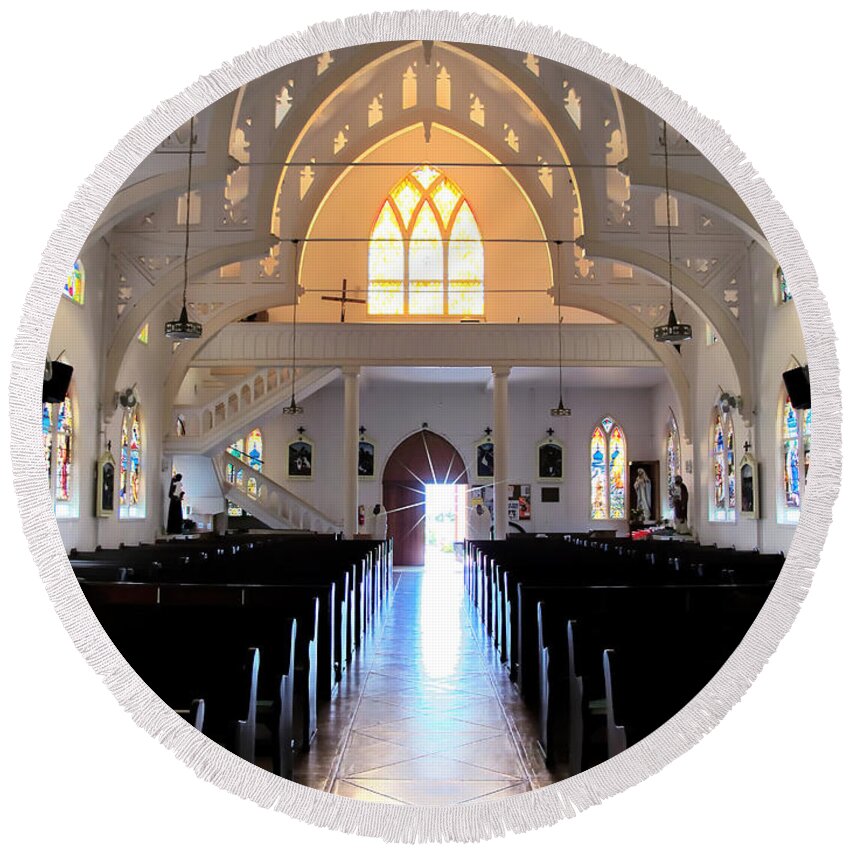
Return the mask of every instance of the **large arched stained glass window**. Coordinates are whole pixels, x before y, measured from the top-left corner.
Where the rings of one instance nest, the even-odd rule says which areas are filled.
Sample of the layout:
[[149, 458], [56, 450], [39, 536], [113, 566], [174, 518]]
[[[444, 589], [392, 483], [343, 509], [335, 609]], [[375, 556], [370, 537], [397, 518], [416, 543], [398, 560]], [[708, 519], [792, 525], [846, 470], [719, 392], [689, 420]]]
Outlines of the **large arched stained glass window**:
[[782, 413], [782, 453], [783, 469], [782, 473], [783, 491], [783, 503], [786, 519], [793, 520], [798, 518], [801, 504], [800, 459], [802, 439], [803, 471], [803, 481], [807, 478], [811, 439], [811, 409], [805, 411], [803, 416], [792, 406], [790, 397], [786, 395], [783, 402]]
[[122, 422], [119, 487], [119, 516], [135, 518], [144, 516], [144, 504], [142, 486], [142, 455], [143, 447], [139, 408], [135, 407], [126, 411]]
[[79, 258], [74, 264], [71, 271], [68, 276], [64, 286], [63, 294], [72, 301], [81, 305], [84, 303], [85, 280], [85, 271]]
[[245, 443], [244, 439], [240, 438], [228, 447], [228, 452], [235, 457], [244, 462], [245, 462]]
[[60, 502], [71, 502], [71, 497], [73, 443], [74, 437], [73, 433], [74, 425], [71, 399], [66, 396], [64, 400], [58, 407], [56, 429], [56, 482], [55, 499]]
[[664, 503], [663, 513], [665, 517], [670, 518], [674, 517], [673, 498], [676, 476], [681, 475], [681, 446], [678, 427], [675, 417], [671, 415], [668, 422], [665, 443], [665, 458], [667, 489], [667, 497]]
[[621, 427], [610, 417], [604, 417], [593, 430], [590, 447], [591, 461], [590, 467], [591, 479], [591, 519], [625, 519], [626, 467], [627, 460], [625, 435]]
[[712, 493], [710, 504], [710, 519], [717, 521], [734, 521], [736, 514], [736, 479], [734, 430], [730, 414], [715, 406], [712, 417], [711, 442]]
[[392, 191], [381, 207], [372, 230], [369, 254], [368, 312], [373, 315], [484, 315], [484, 251], [479, 228], [472, 209], [460, 189], [439, 170], [425, 165], [412, 170]]

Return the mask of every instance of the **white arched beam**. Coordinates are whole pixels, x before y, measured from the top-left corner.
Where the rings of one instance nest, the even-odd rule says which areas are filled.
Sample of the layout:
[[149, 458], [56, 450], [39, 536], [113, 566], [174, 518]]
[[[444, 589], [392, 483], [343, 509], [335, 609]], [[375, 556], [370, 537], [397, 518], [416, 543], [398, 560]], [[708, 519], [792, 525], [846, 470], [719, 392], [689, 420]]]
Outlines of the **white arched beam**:
[[[674, 266], [673, 271], [673, 285], [708, 321], [725, 345], [734, 364], [743, 401], [742, 415], [747, 425], [752, 425], [754, 399], [749, 350], [737, 325], [729, 312], [712, 298], [692, 276]], [[631, 245], [601, 240], [581, 239], [581, 244], [588, 256], [620, 262], [634, 266], [645, 271], [662, 282], [667, 283], [668, 266], [665, 259]]]
[[[188, 179], [187, 167], [183, 167], [161, 173], [123, 188], [112, 197], [99, 218], [88, 239], [93, 242], [127, 219], [160, 204], [164, 199], [185, 192]], [[237, 98], [237, 92], [233, 92], [210, 106], [211, 116], [207, 132], [206, 147], [203, 163], [193, 163], [192, 184], [194, 190], [204, 186], [219, 184], [223, 187], [227, 176], [238, 168], [240, 163], [229, 155], [229, 129], [231, 117]]]
[[[698, 174], [676, 170], [674, 156], [670, 173], [670, 192], [692, 198], [702, 204], [711, 212], [719, 215], [770, 251], [769, 245], [751, 212], [744, 202], [725, 181], [719, 182]], [[663, 164], [655, 164], [653, 154], [648, 145], [650, 129], [647, 124], [648, 116], [653, 114], [636, 100], [621, 92], [620, 96], [624, 118], [629, 128], [628, 158], [619, 166], [622, 173], [627, 174], [632, 184], [648, 187], [663, 192], [665, 188], [665, 174]]]
[[[102, 395], [103, 408], [107, 422], [111, 418], [112, 400], [121, 366], [127, 350], [150, 315], [165, 301], [182, 286], [184, 269], [182, 263], [169, 271], [124, 314], [107, 352]], [[188, 274], [191, 279], [235, 262], [265, 255], [279, 240], [270, 235], [249, 241], [216, 247], [189, 259]]]
[[[268, 160], [272, 163], [280, 163], [288, 161], [314, 122], [322, 113], [324, 107], [357, 76], [402, 51], [412, 49], [411, 42], [384, 43], [359, 47], [350, 61], [335, 61], [303, 98], [297, 98], [275, 134], [268, 151]], [[270, 227], [282, 178], [280, 164], [264, 166], [252, 166], [252, 177], [259, 172], [256, 182], [261, 188], [257, 196], [257, 219]]]

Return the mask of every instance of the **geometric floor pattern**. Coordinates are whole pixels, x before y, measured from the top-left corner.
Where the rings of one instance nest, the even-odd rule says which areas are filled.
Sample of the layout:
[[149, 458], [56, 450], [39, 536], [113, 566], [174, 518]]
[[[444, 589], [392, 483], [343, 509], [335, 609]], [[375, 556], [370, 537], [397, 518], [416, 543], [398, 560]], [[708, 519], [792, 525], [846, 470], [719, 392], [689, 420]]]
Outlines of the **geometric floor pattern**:
[[323, 787], [331, 793], [373, 802], [422, 805], [445, 805], [493, 799], [530, 790], [553, 780], [523, 742], [522, 719], [518, 727], [515, 707], [506, 709], [493, 676], [494, 669], [466, 608], [461, 572], [454, 563], [400, 571], [392, 605], [387, 611], [381, 631], [370, 648], [368, 666], [361, 673], [357, 697], [350, 702], [350, 722], [340, 731], [342, 739]]

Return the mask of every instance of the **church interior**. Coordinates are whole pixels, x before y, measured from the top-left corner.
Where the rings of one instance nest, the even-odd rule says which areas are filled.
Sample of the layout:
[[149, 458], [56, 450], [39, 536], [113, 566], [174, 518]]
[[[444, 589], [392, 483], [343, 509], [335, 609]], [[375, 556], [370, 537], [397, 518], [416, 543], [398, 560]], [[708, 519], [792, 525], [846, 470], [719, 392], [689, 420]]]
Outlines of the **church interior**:
[[117, 648], [164, 701], [216, 742], [267, 770], [319, 790], [372, 802], [437, 805], [489, 800], [536, 789], [594, 766], [651, 733], [694, 696], [732, 653], [766, 599], [792, 541], [804, 496], [812, 420], [803, 336], [788, 282], [748, 207], [698, 149], [635, 99], [586, 74], [536, 55], [473, 44], [402, 41], [364, 45], [304, 58], [225, 94], [151, 148], [104, 210], [63, 285], [47, 355], [42, 423], [47, 478], [61, 536], [86, 597]]

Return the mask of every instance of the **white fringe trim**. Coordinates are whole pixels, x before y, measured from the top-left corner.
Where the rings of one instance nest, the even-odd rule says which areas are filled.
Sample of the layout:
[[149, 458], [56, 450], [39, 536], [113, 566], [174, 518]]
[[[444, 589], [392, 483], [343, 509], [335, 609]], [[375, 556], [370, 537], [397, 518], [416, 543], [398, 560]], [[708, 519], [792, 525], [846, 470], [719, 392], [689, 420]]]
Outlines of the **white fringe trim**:
[[[354, 17], [315, 26], [239, 56], [165, 102], [127, 134], [82, 185], [51, 236], [30, 290], [14, 347], [10, 395], [13, 472], [25, 534], [53, 604], [76, 646], [134, 720], [204, 779], [236, 795], [316, 825], [396, 841], [472, 841], [548, 825], [575, 814], [647, 778], [694, 745], [740, 700], [792, 623], [808, 589], [827, 531], [840, 482], [840, 400], [834, 328], [812, 264], [797, 232], [766, 184], [716, 121], [709, 120], [647, 73], [586, 43], [546, 28], [501, 17], [430, 11], [410, 11]], [[38, 411], [44, 359], [63, 279], [107, 203], [154, 146], [193, 115], [241, 85], [283, 65], [330, 50], [374, 42], [416, 39], [473, 42], [530, 52], [582, 70], [631, 95], [673, 125], [707, 157], [748, 205], [790, 280], [803, 329], [817, 418], [812, 437], [812, 462], [803, 513], [784, 569], [769, 599], [743, 643], [696, 699], [655, 733], [617, 757], [556, 785], [493, 802], [449, 807], [403, 807], [362, 802], [320, 792], [283, 780], [234, 756], [192, 729], [162, 702], [128, 666], [106, 636], [82, 594], [65, 554], [47, 489], [31, 472], [43, 462]]]

